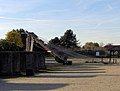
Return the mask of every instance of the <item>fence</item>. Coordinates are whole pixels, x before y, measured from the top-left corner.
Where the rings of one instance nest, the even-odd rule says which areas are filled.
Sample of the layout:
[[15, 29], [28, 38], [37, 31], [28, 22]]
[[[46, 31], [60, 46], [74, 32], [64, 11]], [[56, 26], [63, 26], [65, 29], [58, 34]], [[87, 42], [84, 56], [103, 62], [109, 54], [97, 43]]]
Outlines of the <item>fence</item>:
[[10, 51], [6, 51], [4, 52], [0, 52], [0, 75], [6, 74], [7, 75], [15, 75], [19, 73], [27, 71], [25, 70], [27, 69], [33, 69], [35, 71], [39, 71], [41, 69], [45, 69], [45, 56], [44, 52], [16, 52]]

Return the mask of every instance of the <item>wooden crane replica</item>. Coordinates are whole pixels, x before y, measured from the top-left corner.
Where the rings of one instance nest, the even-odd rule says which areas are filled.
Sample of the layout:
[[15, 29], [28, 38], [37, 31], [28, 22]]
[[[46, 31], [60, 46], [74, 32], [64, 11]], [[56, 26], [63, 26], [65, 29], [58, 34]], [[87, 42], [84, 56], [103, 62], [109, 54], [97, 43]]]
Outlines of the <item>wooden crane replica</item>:
[[42, 42], [41, 39], [38, 38], [34, 33], [26, 32], [27, 33], [26, 44], [26, 51], [31, 51], [32, 53], [33, 49], [33, 46], [35, 42], [41, 46], [43, 49], [44, 47], [44, 50], [48, 51], [54, 56], [55, 60], [59, 63], [63, 63], [65, 65], [72, 65], [72, 61], [67, 61], [68, 56], [67, 55], [65, 51], [60, 49], [60, 48], [52, 44], [44, 44], [43, 40]]

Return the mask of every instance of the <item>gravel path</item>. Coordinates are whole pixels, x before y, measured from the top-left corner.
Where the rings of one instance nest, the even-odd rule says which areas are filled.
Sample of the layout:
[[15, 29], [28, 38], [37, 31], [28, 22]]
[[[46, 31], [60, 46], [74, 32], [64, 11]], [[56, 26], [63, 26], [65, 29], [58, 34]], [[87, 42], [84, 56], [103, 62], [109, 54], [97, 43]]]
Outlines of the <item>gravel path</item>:
[[120, 91], [120, 66], [116, 64], [111, 64], [107, 65], [101, 64], [93, 64], [87, 65], [89, 64], [84, 65], [80, 65], [74, 64], [71, 66], [61, 66], [63, 65], [57, 66], [57, 67], [61, 68], [61, 71], [50, 71], [47, 73], [41, 73], [36, 75], [32, 77], [23, 77], [7, 79], [0, 79], [0, 91]]

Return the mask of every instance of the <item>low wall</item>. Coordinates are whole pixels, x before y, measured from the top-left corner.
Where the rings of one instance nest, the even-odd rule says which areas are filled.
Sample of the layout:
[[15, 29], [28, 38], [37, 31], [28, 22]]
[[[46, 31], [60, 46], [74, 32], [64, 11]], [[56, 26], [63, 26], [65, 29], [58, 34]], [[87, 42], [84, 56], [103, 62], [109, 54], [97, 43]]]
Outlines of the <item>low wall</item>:
[[13, 75], [17, 74], [21, 72], [25, 72], [27, 68], [28, 69], [33, 69], [35, 71], [39, 71], [41, 69], [45, 69], [45, 56], [44, 52], [16, 52], [10, 51], [6, 51], [4, 52], [0, 52], [0, 75], [6, 74], [9, 75]]

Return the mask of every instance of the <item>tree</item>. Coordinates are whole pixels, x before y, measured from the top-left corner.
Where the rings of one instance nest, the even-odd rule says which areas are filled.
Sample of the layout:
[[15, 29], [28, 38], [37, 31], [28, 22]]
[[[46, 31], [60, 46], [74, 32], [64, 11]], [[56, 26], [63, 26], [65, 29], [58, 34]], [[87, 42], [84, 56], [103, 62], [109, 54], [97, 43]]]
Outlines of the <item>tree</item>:
[[20, 48], [16, 45], [15, 44], [8, 41], [4, 39], [1, 39], [0, 42], [0, 51], [18, 51]]
[[12, 32], [17, 32], [21, 34], [22, 41], [23, 45], [22, 50], [25, 50], [26, 48], [26, 39], [27, 37], [26, 30], [19, 28], [21, 29], [13, 29]]
[[61, 35], [60, 41], [60, 45], [65, 47], [68, 48], [74, 48], [78, 47], [78, 43], [79, 45], [77, 38], [76, 40], [76, 35], [72, 33], [74, 32], [70, 29], [66, 31], [62, 37]]
[[10, 42], [15, 44], [21, 48], [23, 47], [22, 39], [21, 36], [20, 32], [18, 32], [13, 29], [13, 30], [7, 33], [6, 36], [6, 40]]
[[98, 43], [88, 42], [82, 47], [86, 50], [94, 50], [94, 49], [99, 47], [99, 44]]
[[60, 45], [60, 39], [58, 37], [54, 37], [56, 38], [50, 40], [49, 43], [53, 44]]
[[104, 46], [112, 46], [113, 44], [114, 43], [109, 43]]

